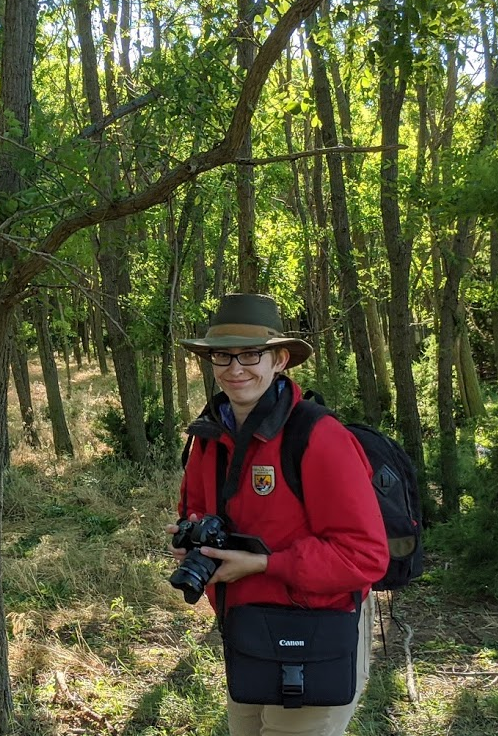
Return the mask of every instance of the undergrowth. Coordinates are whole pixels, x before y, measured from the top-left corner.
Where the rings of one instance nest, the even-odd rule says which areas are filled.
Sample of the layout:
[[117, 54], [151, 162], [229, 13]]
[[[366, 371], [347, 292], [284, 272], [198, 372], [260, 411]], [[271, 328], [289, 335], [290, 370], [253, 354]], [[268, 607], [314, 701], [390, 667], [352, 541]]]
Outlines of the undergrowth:
[[[76, 458], [59, 460], [52, 455], [48, 426], [38, 410], [36, 416], [42, 442], [42, 452], [34, 453], [20, 438], [15, 410], [11, 408], [12, 465], [5, 490], [3, 556], [5, 598], [15, 710], [11, 736], [104, 736], [112, 730], [119, 736], [228, 736], [225, 707], [225, 687], [221, 646], [212, 613], [204, 598], [193, 608], [167, 582], [173, 568], [163, 527], [175, 518], [180, 471], [153, 461], [141, 468], [109, 452], [109, 447], [91, 433], [94, 420], [104, 406], [111, 382], [89, 369], [82, 373], [80, 383], [75, 376], [70, 421], [76, 449]], [[386, 600], [381, 597], [387, 657], [377, 628], [370, 683], [347, 733], [354, 736], [494, 736], [498, 719], [498, 705], [493, 683], [498, 671], [498, 608], [490, 598], [476, 597], [493, 576], [496, 544], [496, 486], [489, 485], [495, 455], [487, 453], [474, 467], [475, 485], [465, 488], [463, 515], [456, 521], [427, 532], [427, 572], [398, 597], [395, 613], [402, 626], [412, 627], [411, 652], [419, 701], [413, 704], [407, 695], [404, 635], [390, 619]], [[42, 400], [37, 383], [34, 388], [35, 408]], [[462, 591], [475, 596], [463, 600]]]

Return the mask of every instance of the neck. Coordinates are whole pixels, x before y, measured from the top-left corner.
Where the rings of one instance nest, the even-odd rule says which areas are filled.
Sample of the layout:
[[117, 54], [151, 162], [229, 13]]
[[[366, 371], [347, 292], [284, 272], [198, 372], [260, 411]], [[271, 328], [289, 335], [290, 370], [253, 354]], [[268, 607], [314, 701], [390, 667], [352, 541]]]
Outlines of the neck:
[[236, 430], [240, 431], [241, 427], [256, 404], [249, 406], [237, 406], [231, 402], [231, 405], [235, 420], [236, 426]]

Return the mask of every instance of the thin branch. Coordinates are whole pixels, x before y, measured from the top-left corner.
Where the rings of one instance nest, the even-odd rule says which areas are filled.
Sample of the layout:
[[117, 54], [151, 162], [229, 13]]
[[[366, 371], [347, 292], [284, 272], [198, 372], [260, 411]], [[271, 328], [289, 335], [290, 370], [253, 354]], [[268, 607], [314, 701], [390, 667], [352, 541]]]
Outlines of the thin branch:
[[77, 137], [86, 139], [91, 138], [101, 133], [108, 127], [122, 118], [163, 97], [163, 93], [154, 88], [140, 97], [136, 98], [125, 104], [117, 108], [111, 113], [105, 116], [99, 121], [91, 125], [86, 127], [79, 133]]
[[264, 158], [255, 158], [249, 159], [237, 158], [234, 163], [244, 165], [264, 165], [284, 161], [294, 161], [301, 158], [331, 154], [373, 153], [391, 150], [396, 150], [407, 149], [408, 145], [398, 144], [397, 145], [377, 146], [350, 146], [340, 145], [332, 147], [315, 149], [272, 156]]

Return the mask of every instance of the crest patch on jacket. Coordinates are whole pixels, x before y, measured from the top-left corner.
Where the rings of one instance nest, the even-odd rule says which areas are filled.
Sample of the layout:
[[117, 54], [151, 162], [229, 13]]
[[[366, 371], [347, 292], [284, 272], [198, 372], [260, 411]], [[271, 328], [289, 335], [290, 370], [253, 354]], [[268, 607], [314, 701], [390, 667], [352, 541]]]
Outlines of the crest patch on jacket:
[[252, 486], [254, 490], [258, 495], [265, 496], [271, 493], [275, 487], [275, 470], [274, 466], [252, 466]]

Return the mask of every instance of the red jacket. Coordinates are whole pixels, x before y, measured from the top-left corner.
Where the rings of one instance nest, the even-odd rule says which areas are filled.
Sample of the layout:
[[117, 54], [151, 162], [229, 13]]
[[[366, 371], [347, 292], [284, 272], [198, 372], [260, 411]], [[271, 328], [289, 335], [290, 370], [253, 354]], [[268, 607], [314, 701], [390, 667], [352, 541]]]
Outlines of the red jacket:
[[[332, 417], [326, 416], [319, 420], [313, 429], [302, 460], [301, 473], [305, 503], [300, 502], [285, 482], [281, 467], [282, 428], [294, 404], [302, 398], [300, 387], [286, 378], [286, 387], [271, 413], [254, 436], [245, 457], [237, 493], [228, 501], [226, 511], [237, 532], [259, 536], [272, 551], [265, 573], [248, 576], [227, 585], [226, 607], [248, 603], [293, 604], [313, 608], [350, 608], [354, 606], [351, 592], [361, 590], [364, 598], [372, 584], [382, 578], [387, 568], [389, 557], [385, 528], [371, 482], [371, 468], [361, 446], [354, 436]], [[234, 436], [209, 414], [194, 422], [189, 431], [196, 435], [182, 484], [180, 514], [187, 508], [187, 516], [194, 512], [200, 518], [205, 514], [216, 514], [216, 444], [221, 441], [227, 447], [229, 464], [234, 450]], [[214, 609], [214, 588], [208, 584], [206, 591]]]

